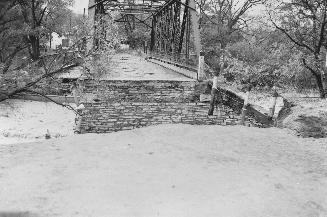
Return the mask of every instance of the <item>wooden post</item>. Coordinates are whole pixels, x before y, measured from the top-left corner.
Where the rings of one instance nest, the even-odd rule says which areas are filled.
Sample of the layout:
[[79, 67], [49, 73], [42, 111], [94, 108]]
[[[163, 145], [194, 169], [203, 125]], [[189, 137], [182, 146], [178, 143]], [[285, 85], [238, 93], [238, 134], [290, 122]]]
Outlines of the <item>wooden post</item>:
[[83, 104], [81, 104], [75, 109], [77, 110], [79, 114], [76, 115], [75, 122], [76, 126], [75, 127], [74, 133], [77, 134], [81, 133], [81, 127], [82, 119], [82, 115], [79, 115], [83, 113], [83, 111], [85, 108]]
[[81, 125], [82, 121], [80, 116], [78, 114], [77, 116], [79, 117], [76, 117], [75, 124], [76, 124], [74, 132], [76, 134], [80, 134], [81, 132]]
[[205, 78], [204, 66], [205, 66], [204, 58], [204, 54], [201, 50], [199, 57], [198, 68], [198, 80], [204, 80]]
[[218, 93], [218, 75], [215, 75], [213, 79], [213, 83], [211, 93], [210, 107], [209, 108], [208, 115], [213, 115], [214, 109], [214, 107], [216, 103], [216, 96]]
[[76, 103], [77, 108], [76, 109], [78, 113], [76, 116], [75, 121], [75, 128], [74, 133], [77, 134], [81, 133], [81, 128], [83, 109], [84, 111], [85, 107], [83, 103], [85, 99], [86, 98], [82, 98], [82, 96], [84, 89], [84, 84], [85, 86], [84, 80], [80, 79], [77, 80], [75, 95], [74, 94], [74, 98]]
[[[212, 87], [211, 96], [210, 106], [209, 108], [208, 115], [213, 115], [215, 102], [216, 100], [216, 94], [218, 94], [218, 76], [221, 74], [223, 74], [224, 68], [224, 62], [225, 58], [223, 55], [222, 62], [220, 65], [220, 70], [219, 72], [215, 72], [213, 79], [213, 83]], [[221, 61], [220, 58], [219, 61]]]
[[323, 88], [326, 94], [327, 94], [327, 80], [326, 76], [327, 64], [327, 50], [324, 52], [326, 52], [325, 55], [325, 67], [324, 65], [323, 70], [321, 74], [321, 77]]
[[250, 85], [247, 88], [246, 97], [245, 95], [244, 103], [242, 109], [241, 123], [239, 124], [244, 125], [245, 121], [246, 114], [248, 103], [249, 105], [250, 90], [251, 90]]
[[271, 107], [269, 110], [269, 117], [272, 118], [273, 118], [275, 111], [275, 109], [277, 101], [278, 94], [275, 85], [273, 88], [274, 93], [273, 91], [273, 98], [272, 102]]
[[72, 88], [71, 86], [71, 91], [73, 95], [74, 101], [77, 107], [78, 106], [79, 106], [78, 91], [76, 83], [73, 83]]

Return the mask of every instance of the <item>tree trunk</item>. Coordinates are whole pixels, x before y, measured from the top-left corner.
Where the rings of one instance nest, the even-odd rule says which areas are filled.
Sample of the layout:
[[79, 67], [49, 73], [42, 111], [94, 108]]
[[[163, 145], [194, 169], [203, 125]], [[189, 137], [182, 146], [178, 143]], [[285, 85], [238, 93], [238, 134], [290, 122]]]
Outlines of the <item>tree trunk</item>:
[[320, 98], [324, 99], [325, 97], [326, 99], [326, 93], [324, 89], [323, 81], [321, 75], [317, 73], [315, 73], [314, 76], [315, 76], [319, 91], [320, 95]]
[[40, 41], [38, 36], [34, 36], [34, 35], [29, 37], [32, 50], [31, 48], [31, 58], [34, 60], [38, 60], [40, 56]]
[[49, 50], [53, 49], [52, 48], [52, 33], [50, 33], [50, 46]]
[[324, 89], [325, 97], [327, 94], [327, 85], [326, 72], [326, 68], [324, 67], [322, 71], [321, 77], [323, 89]]
[[313, 75], [316, 79], [317, 85], [318, 85], [318, 89], [320, 94], [320, 98], [324, 99], [325, 97], [326, 99], [326, 89], [325, 91], [324, 86], [323, 82], [324, 82], [321, 75], [322, 72], [320, 73], [311, 68], [306, 62], [306, 59], [303, 58], [302, 60], [304, 65]]

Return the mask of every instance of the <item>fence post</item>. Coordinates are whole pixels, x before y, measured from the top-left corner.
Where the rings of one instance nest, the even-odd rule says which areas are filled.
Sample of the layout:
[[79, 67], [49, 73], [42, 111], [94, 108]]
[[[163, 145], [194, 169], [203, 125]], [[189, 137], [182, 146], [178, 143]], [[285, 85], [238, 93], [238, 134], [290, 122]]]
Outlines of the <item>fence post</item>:
[[246, 114], [248, 103], [249, 105], [249, 100], [251, 87], [250, 84], [247, 88], [246, 95], [244, 101], [244, 103], [242, 109], [241, 121], [241, 125], [244, 125], [245, 121]]
[[272, 97], [273, 95], [272, 105], [271, 103], [271, 108], [269, 110], [269, 117], [272, 118], [273, 118], [275, 112], [276, 102], [277, 104], [277, 99], [278, 95], [276, 87], [274, 85], [273, 90], [274, 91]]
[[205, 79], [204, 66], [205, 66], [204, 63], [205, 65], [204, 58], [204, 52], [200, 51], [198, 66], [198, 80], [203, 80]]
[[208, 115], [213, 115], [215, 103], [216, 103], [216, 95], [218, 95], [218, 75], [215, 75], [213, 79], [213, 83], [211, 93], [211, 97], [210, 104], [209, 108]]

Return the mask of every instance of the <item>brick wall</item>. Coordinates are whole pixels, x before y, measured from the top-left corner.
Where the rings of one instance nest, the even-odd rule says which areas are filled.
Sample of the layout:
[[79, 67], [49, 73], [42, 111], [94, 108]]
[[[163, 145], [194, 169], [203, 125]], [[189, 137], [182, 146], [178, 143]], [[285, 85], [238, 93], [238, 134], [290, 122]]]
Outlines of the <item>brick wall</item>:
[[[177, 123], [208, 125], [236, 125], [240, 119], [240, 109], [234, 110], [227, 106], [220, 106], [213, 116], [208, 116], [209, 103], [200, 103], [197, 97], [194, 93], [194, 89], [196, 84], [194, 81], [128, 81], [120, 80], [102, 81], [86, 80], [84, 84], [84, 90], [81, 102], [86, 106], [82, 116], [81, 133], [102, 133], [111, 132], [136, 128], [153, 125]], [[225, 101], [232, 104], [236, 101]]]

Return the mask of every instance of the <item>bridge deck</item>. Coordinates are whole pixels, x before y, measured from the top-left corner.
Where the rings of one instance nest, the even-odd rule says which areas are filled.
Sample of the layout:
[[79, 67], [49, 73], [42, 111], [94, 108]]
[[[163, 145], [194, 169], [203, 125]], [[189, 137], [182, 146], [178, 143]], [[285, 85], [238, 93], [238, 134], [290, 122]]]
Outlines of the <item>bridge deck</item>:
[[125, 53], [121, 53], [113, 56], [113, 62], [112, 69], [101, 79], [106, 80], [164, 80], [187, 81], [192, 81], [193, 79], [187, 77], [172, 70], [163, 67], [153, 63], [146, 61], [144, 57], [138, 56], [131, 54]]

